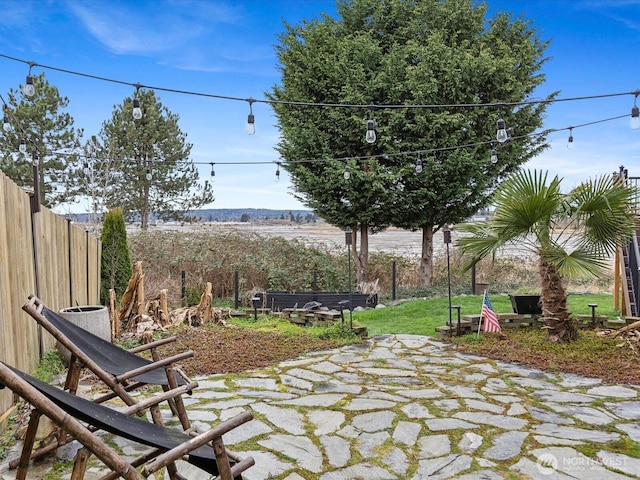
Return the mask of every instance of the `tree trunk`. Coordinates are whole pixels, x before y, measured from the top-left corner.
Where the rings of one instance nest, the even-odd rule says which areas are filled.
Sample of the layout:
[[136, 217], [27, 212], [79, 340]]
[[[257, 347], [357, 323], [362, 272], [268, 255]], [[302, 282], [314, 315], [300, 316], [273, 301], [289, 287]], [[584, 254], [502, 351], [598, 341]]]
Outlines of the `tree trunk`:
[[[368, 267], [368, 256], [369, 252], [368, 235], [368, 227], [366, 223], [364, 223], [353, 229], [353, 239], [351, 247], [356, 269], [356, 283], [359, 285], [367, 281]], [[360, 232], [360, 246], [359, 253], [357, 247], [358, 229]]]
[[423, 227], [422, 232], [422, 252], [419, 265], [419, 283], [421, 287], [431, 287], [433, 283], [433, 225], [428, 225]]
[[569, 342], [577, 339], [578, 332], [575, 322], [569, 318], [569, 313], [567, 309], [567, 296], [563, 287], [562, 278], [558, 273], [556, 267], [540, 258], [539, 272], [541, 281], [541, 296], [542, 310], [549, 340], [553, 342]]

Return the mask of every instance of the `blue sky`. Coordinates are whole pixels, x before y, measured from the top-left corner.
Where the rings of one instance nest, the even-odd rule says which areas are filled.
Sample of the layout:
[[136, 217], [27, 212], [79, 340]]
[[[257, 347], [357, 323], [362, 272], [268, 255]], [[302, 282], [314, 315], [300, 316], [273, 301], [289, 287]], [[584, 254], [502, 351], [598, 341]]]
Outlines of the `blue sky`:
[[[293, 24], [325, 14], [335, 15], [335, 0], [248, 0], [242, 1], [156, 0], [95, 0], [0, 0], [0, 53], [47, 66], [133, 83], [231, 97], [260, 99], [280, 80], [274, 48], [284, 20]], [[640, 0], [488, 0], [489, 12], [506, 11], [532, 19], [542, 38], [551, 40], [543, 70], [547, 80], [539, 90], [540, 96], [559, 89], [561, 98], [602, 95], [640, 90]], [[305, 209], [290, 193], [291, 186], [285, 170], [276, 181], [275, 164], [257, 165], [246, 162], [275, 162], [279, 159], [274, 147], [278, 138], [276, 120], [267, 104], [253, 104], [257, 133], [251, 137], [245, 133], [248, 103], [157, 91], [163, 104], [180, 116], [180, 126], [193, 146], [191, 159], [199, 165], [202, 180], [212, 179], [216, 198], [211, 208], [246, 208]], [[628, 117], [573, 130], [574, 149], [566, 149], [568, 130], [549, 135], [551, 148], [525, 165], [562, 176], [567, 189], [585, 179], [617, 171], [620, 164], [628, 168], [630, 176], [640, 176], [640, 130], [632, 131]], [[110, 118], [114, 106], [133, 93], [134, 88], [34, 66], [34, 75], [44, 71], [49, 81], [71, 100], [68, 110], [87, 137], [99, 132], [102, 122]], [[633, 94], [604, 99], [554, 103], [549, 107], [544, 127], [559, 129], [628, 114], [633, 106]], [[23, 83], [29, 66], [0, 57], [0, 94]], [[210, 162], [216, 163], [216, 177], [210, 178]], [[67, 208], [71, 211], [83, 211], [82, 203]]]

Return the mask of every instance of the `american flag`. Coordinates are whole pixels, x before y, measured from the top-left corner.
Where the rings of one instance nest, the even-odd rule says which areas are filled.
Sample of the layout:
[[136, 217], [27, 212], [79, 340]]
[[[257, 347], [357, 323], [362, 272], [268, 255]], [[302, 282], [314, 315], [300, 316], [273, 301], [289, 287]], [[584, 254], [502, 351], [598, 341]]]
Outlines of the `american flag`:
[[501, 332], [501, 328], [499, 324], [498, 318], [492, 306], [487, 293], [485, 289], [482, 308], [481, 312], [481, 316], [484, 320], [482, 326], [484, 332]]

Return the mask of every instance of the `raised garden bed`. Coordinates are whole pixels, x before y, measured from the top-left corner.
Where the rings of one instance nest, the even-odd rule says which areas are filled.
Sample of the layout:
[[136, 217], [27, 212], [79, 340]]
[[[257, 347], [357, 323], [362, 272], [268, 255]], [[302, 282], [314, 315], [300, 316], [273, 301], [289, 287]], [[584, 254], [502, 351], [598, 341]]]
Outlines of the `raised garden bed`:
[[[313, 302], [319, 302], [322, 306], [332, 309], [349, 308], [349, 292], [323, 292], [307, 291], [297, 292], [267, 291], [257, 293], [255, 296], [260, 298], [259, 305], [272, 311], [281, 311], [285, 309], [298, 308], [303, 308], [306, 303]], [[351, 298], [352, 308], [358, 307], [369, 308], [374, 308], [378, 302], [378, 298], [377, 294], [365, 294], [358, 292], [351, 292]]]

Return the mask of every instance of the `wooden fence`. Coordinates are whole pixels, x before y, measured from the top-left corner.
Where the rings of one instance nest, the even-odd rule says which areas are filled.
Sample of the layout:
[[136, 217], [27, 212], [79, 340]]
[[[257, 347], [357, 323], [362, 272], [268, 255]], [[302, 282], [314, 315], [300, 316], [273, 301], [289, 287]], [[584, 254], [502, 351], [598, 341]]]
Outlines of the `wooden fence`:
[[[37, 294], [51, 309], [56, 310], [75, 305], [95, 304], [99, 302], [100, 288], [100, 261], [101, 249], [100, 240], [64, 218], [43, 207], [36, 213], [32, 213], [32, 198], [0, 171], [0, 256], [0, 360], [25, 371], [30, 371], [37, 366], [42, 355], [56, 345], [53, 338], [41, 329], [21, 308], [31, 294]], [[0, 417], [12, 404], [12, 394], [7, 388], [0, 391]]]

